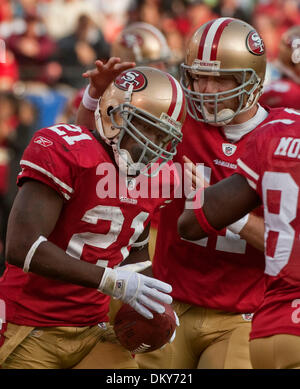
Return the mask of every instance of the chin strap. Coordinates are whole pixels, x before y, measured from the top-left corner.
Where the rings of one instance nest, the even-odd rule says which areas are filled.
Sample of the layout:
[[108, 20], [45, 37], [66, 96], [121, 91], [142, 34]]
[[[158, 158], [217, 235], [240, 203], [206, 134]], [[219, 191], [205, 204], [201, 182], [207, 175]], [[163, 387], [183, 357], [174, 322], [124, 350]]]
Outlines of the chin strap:
[[210, 114], [204, 106], [203, 105], [203, 109], [205, 113], [205, 118], [209, 120], [209, 124], [210, 124], [215, 127], [218, 127], [226, 125], [231, 122], [231, 121], [235, 115], [234, 116], [234, 111], [230, 109], [224, 109], [219, 112], [216, 116], [218, 121], [216, 122], [214, 122], [215, 118], [215, 115], [214, 114]]

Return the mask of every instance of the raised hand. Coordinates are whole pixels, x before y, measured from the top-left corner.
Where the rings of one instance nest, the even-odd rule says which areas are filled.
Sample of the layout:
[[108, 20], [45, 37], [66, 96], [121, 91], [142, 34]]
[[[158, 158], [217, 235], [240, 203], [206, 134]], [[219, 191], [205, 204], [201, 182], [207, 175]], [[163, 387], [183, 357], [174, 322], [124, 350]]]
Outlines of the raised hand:
[[89, 95], [93, 98], [99, 98], [103, 94], [105, 90], [112, 81], [122, 72], [135, 66], [135, 62], [121, 62], [120, 58], [116, 57], [112, 57], [104, 64], [102, 61], [98, 60], [95, 62], [96, 68], [86, 71], [82, 76], [89, 79], [90, 84]]

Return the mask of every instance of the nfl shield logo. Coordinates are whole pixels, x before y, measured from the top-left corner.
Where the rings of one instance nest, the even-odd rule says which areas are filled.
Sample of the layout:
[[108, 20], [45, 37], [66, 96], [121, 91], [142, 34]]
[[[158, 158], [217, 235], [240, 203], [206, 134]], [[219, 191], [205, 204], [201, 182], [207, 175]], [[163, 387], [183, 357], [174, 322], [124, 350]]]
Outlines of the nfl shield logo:
[[243, 319], [246, 321], [252, 321], [253, 315], [255, 314], [251, 313], [245, 313], [247, 314], [242, 314]]
[[238, 147], [234, 145], [229, 143], [223, 143], [222, 146], [223, 153], [227, 156], [230, 156], [234, 154], [237, 148]]

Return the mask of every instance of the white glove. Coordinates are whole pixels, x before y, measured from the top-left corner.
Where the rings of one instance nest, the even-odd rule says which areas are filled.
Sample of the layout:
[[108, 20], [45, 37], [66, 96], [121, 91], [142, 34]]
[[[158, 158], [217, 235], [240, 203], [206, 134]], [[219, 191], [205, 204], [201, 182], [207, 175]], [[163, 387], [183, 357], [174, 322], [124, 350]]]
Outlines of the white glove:
[[172, 289], [171, 285], [158, 280], [135, 272], [123, 270], [120, 268], [115, 269], [105, 268], [98, 290], [117, 299], [119, 299], [133, 307], [136, 311], [148, 319], [152, 319], [153, 315], [149, 309], [159, 313], [164, 313], [165, 307], [158, 303], [161, 302], [168, 304], [172, 304], [172, 297], [165, 293], [170, 293]]

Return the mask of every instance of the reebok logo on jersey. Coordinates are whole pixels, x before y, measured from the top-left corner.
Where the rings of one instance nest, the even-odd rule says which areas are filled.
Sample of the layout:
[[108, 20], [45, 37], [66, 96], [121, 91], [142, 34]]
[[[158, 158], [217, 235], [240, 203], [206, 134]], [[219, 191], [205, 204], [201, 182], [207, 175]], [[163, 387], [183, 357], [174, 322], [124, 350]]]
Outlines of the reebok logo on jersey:
[[53, 142], [42, 136], [37, 137], [34, 141], [34, 143], [40, 144], [40, 145], [44, 147], [48, 147], [52, 145], [53, 143]]
[[226, 168], [234, 169], [234, 171], [237, 167], [237, 165], [236, 164], [225, 161], [219, 160], [220, 159], [216, 159], [212, 162], [214, 162], [214, 164], [221, 166], [228, 167]]
[[120, 196], [119, 198], [121, 202], [125, 203], [134, 204], [134, 205], [137, 204], [137, 200], [135, 199], [129, 198], [124, 196]]

